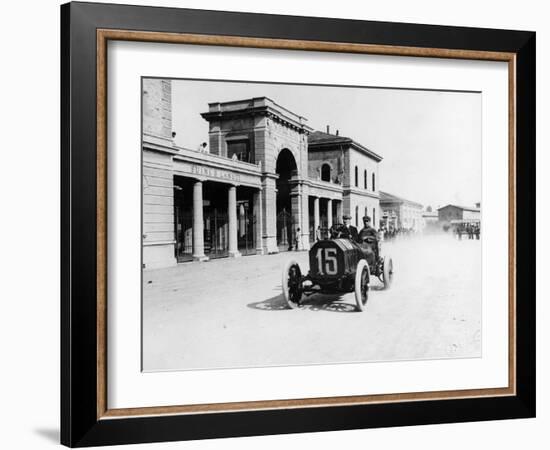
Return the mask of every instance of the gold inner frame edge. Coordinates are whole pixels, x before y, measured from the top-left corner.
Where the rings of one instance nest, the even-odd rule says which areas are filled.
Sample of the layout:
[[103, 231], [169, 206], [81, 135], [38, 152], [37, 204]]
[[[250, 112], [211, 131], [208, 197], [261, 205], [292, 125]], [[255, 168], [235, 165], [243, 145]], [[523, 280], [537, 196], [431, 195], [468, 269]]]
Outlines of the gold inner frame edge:
[[[313, 41], [176, 33], [169, 33], [108, 29], [98, 29], [96, 33], [97, 41], [96, 55], [97, 109], [97, 206], [97, 275], [97, 419], [113, 419], [125, 417], [268, 410], [273, 409], [287, 409], [417, 401], [506, 396], [516, 395], [516, 189], [516, 145], [515, 141], [516, 119], [516, 53], [436, 48], [412, 47], [318, 41]], [[508, 87], [509, 107], [508, 115], [509, 157], [508, 169], [509, 181], [508, 188], [509, 220], [508, 224], [509, 266], [508, 300], [509, 314], [508, 328], [509, 332], [508, 352], [509, 356], [508, 387], [498, 388], [402, 393], [388, 394], [327, 397], [186, 405], [156, 406], [129, 408], [107, 409], [107, 293], [106, 289], [107, 273], [107, 232], [106, 228], [107, 196], [106, 174], [107, 170], [107, 44], [108, 40], [115, 40], [179, 44], [207, 45], [292, 50], [371, 54], [398, 56], [500, 61], [508, 62], [509, 83]]]

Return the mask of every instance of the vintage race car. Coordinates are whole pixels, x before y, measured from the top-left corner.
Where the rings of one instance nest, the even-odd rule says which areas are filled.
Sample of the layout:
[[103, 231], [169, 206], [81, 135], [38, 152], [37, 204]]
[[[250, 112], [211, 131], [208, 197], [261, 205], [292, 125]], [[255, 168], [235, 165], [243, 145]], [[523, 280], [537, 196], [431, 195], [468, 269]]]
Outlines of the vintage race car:
[[282, 271], [282, 284], [283, 294], [287, 303], [290, 308], [298, 308], [303, 295], [310, 295], [316, 293], [332, 293], [339, 294], [349, 292], [354, 292], [358, 311], [364, 311], [368, 298], [371, 276], [376, 276], [384, 285], [385, 290], [389, 288], [393, 280], [393, 262], [391, 257], [377, 255], [373, 247], [375, 243], [375, 239], [367, 238], [361, 245], [349, 239], [338, 238], [318, 241], [309, 251], [310, 269], [308, 275], [303, 275], [299, 265], [295, 260], [289, 260]]

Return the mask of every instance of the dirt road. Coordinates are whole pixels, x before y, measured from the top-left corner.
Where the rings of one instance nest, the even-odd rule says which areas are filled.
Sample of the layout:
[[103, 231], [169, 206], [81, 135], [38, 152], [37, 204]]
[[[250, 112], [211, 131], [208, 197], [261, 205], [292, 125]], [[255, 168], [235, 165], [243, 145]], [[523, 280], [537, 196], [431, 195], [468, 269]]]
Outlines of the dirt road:
[[143, 307], [143, 343], [144, 367], [145, 371], [207, 368], [260, 366], [469, 357], [480, 357], [481, 350], [481, 240], [459, 240], [446, 236], [417, 237], [384, 244], [383, 250], [391, 254], [394, 261], [394, 283], [390, 291], [384, 291], [379, 280], [373, 282], [366, 311], [357, 313], [353, 293], [339, 297], [318, 295], [309, 296], [300, 310], [288, 310], [281, 294], [281, 268], [289, 258], [296, 258], [305, 272], [309, 266], [307, 252], [213, 260], [205, 263], [185, 263], [173, 268], [144, 272]]

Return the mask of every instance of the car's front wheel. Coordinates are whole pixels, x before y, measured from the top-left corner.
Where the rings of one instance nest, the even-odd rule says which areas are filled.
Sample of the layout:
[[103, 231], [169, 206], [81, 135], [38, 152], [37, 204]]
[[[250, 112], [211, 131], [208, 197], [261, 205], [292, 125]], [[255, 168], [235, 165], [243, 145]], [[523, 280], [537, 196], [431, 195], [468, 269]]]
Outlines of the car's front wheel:
[[383, 267], [383, 277], [384, 289], [387, 289], [386, 290], [390, 288], [393, 282], [393, 261], [391, 257], [387, 256], [384, 258]]
[[361, 259], [358, 264], [356, 269], [355, 278], [355, 297], [358, 311], [364, 311], [368, 300], [369, 288], [370, 276], [369, 267], [366, 260]]
[[288, 306], [293, 309], [298, 308], [303, 292], [303, 284], [301, 271], [298, 263], [294, 260], [291, 260], [286, 263], [282, 273], [282, 289], [285, 300]]

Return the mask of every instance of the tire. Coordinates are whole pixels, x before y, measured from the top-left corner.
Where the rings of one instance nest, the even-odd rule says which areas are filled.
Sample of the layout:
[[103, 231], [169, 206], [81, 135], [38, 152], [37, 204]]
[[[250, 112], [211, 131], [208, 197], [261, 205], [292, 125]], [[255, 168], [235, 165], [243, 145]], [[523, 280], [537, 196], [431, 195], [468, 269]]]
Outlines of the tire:
[[282, 289], [285, 300], [290, 309], [297, 309], [302, 296], [303, 285], [301, 271], [298, 263], [294, 260], [290, 260], [284, 266], [282, 274]]
[[387, 290], [390, 288], [393, 282], [393, 261], [391, 257], [387, 256], [384, 257], [383, 270], [383, 277], [384, 289]]
[[369, 267], [365, 259], [361, 259], [358, 264], [356, 269], [355, 280], [355, 298], [357, 306], [358, 311], [365, 311], [368, 299], [369, 289], [370, 276]]

